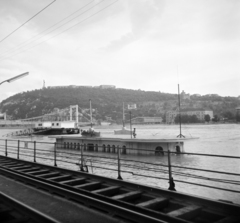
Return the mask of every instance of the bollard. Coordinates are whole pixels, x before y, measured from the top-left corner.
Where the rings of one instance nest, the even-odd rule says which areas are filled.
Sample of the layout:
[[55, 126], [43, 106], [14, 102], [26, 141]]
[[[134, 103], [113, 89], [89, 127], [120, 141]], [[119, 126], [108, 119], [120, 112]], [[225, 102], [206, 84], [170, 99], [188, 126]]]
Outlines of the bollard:
[[55, 141], [54, 146], [54, 166], [57, 166], [57, 156], [56, 151], [57, 147], [57, 143]]
[[171, 159], [170, 154], [171, 156], [168, 145], [167, 143], [168, 151], [168, 163], [169, 177], [169, 186], [168, 190], [176, 191], [175, 186], [175, 184], [172, 176], [171, 165]]
[[34, 141], [34, 162], [36, 162], [36, 141]]
[[121, 176], [121, 169], [120, 156], [120, 148], [119, 147], [117, 148], [118, 152], [118, 178], [116, 179], [123, 180]]
[[5, 156], [8, 156], [7, 147], [7, 138], [5, 141]]
[[20, 147], [20, 140], [18, 140], [18, 148], [17, 155], [17, 159], [19, 159]]

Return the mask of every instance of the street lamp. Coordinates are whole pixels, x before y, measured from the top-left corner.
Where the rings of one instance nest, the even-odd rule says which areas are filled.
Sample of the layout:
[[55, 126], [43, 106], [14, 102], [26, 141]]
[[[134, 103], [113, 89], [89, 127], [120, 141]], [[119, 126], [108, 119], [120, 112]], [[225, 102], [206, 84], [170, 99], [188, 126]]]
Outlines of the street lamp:
[[29, 74], [29, 72], [26, 72], [21, 74], [6, 80], [0, 83], [0, 85], [4, 83], [5, 82], [11, 83], [12, 82], [25, 76]]

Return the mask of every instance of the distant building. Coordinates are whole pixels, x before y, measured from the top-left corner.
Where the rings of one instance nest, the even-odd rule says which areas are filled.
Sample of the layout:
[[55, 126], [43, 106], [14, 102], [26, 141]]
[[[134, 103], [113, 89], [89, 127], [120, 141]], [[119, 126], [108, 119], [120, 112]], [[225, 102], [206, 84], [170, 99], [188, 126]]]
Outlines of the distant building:
[[191, 96], [200, 97], [201, 97], [201, 94], [194, 94]]
[[0, 113], [0, 120], [6, 120], [6, 113]]
[[162, 119], [163, 121], [162, 117], [136, 117], [138, 118], [133, 118], [132, 120], [132, 124], [157, 124], [162, 123]]
[[217, 94], [208, 94], [204, 96], [211, 97], [219, 97], [219, 95]]
[[88, 88], [92, 88], [92, 86], [83, 86], [73, 85], [70, 85], [66, 86], [49, 86], [48, 88], [52, 89], [65, 88], [82, 88], [80, 87]]
[[[186, 111], [181, 111], [181, 115], [190, 115], [188, 116], [196, 115], [196, 116], [200, 121], [204, 121], [205, 115], [209, 115], [211, 120], [213, 117], [213, 111], [209, 110], [200, 110], [192, 111], [194, 110], [190, 110]], [[168, 113], [167, 111], [166, 118], [166, 122], [169, 123], [174, 123], [174, 121], [177, 115], [179, 115], [179, 111], [169, 111]]]
[[186, 100], [184, 99], [189, 99], [190, 101], [190, 94], [186, 94], [183, 90], [181, 93], [181, 99]]
[[99, 87], [102, 89], [115, 89], [117, 87], [114, 85], [100, 85]]

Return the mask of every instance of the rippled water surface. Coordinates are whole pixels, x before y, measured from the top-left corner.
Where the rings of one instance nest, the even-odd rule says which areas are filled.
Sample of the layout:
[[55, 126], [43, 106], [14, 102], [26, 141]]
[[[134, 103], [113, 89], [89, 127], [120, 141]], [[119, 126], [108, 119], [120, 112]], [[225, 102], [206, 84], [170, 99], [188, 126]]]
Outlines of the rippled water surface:
[[[233, 156], [240, 157], [240, 124], [221, 124], [215, 125], [208, 124], [204, 125], [182, 125], [182, 134], [188, 137], [198, 137], [200, 138], [185, 142], [184, 148], [186, 153], [216, 154], [215, 155]], [[190, 183], [205, 184], [238, 191], [239, 193], [232, 193], [205, 187], [199, 187], [195, 185], [178, 182], [175, 182], [177, 191], [211, 198], [229, 200], [240, 204], [240, 177], [236, 176], [210, 174], [202, 171], [184, 170], [178, 170], [181, 171], [185, 174], [194, 174], [200, 177], [196, 178], [190, 178], [184, 175], [179, 178], [180, 180], [189, 182]], [[172, 165], [183, 166], [200, 169], [209, 169], [217, 171], [231, 172], [240, 174], [240, 159], [232, 159], [221, 157], [194, 156], [185, 154], [180, 156], [172, 155], [171, 157]], [[161, 138], [176, 137], [179, 133], [179, 127], [175, 125], [137, 125], [133, 128], [136, 128], [137, 138]], [[126, 180], [157, 187], [168, 188], [168, 181], [154, 178], [148, 178], [140, 175], [150, 175], [156, 177], [167, 177], [162, 173], [154, 172], [150, 174], [147, 170], [140, 170], [133, 172], [137, 174], [126, 173], [122, 173], [122, 177]], [[148, 162], [154, 164], [167, 164], [168, 161], [167, 156], [133, 156], [125, 155], [124, 159], [136, 161]], [[121, 126], [96, 126], [95, 130], [101, 132], [101, 136], [108, 136], [113, 137], [113, 131], [121, 128]], [[116, 178], [116, 172], [114, 172], [93, 167], [94, 174], [104, 175], [110, 177]], [[200, 179], [201, 176], [215, 177], [216, 179], [225, 180], [229, 179], [236, 182], [233, 184], [227, 184], [211, 181], [209, 182], [204, 179]], [[21, 138], [21, 140], [33, 140], [41, 142], [52, 142], [56, 141], [45, 136], [41, 137]], [[11, 129], [0, 129], [0, 135], [4, 140], [4, 135], [8, 133], [17, 130]], [[46, 150], [52, 150], [53, 148], [52, 143], [48, 146], [45, 145]], [[66, 168], [73, 168], [68, 165], [64, 164]], [[117, 156], [113, 154], [108, 155], [115, 157]], [[58, 151], [63, 154], [64, 154], [64, 151]], [[50, 165], [53, 161], [48, 161]], [[145, 166], [142, 162], [141, 167]], [[173, 177], [175, 177], [173, 171]]]

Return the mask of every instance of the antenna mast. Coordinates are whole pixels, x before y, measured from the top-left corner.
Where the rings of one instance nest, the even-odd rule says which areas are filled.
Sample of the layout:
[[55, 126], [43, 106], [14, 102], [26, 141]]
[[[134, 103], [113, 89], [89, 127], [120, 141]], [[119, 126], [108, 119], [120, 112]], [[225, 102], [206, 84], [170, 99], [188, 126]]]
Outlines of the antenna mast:
[[89, 99], [90, 105], [90, 115], [91, 125], [91, 129], [92, 127], [92, 110], [91, 103], [91, 99]]
[[[181, 110], [180, 95], [180, 87], [178, 82], [178, 98], [179, 112], [179, 120], [180, 134], [176, 137], [183, 138], [181, 137], [186, 138], [184, 137], [186, 136], [182, 135], [181, 122]], [[177, 68], [177, 74], [178, 72], [178, 66]], [[178, 77], [179, 79], [179, 76]]]

